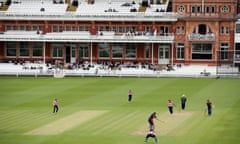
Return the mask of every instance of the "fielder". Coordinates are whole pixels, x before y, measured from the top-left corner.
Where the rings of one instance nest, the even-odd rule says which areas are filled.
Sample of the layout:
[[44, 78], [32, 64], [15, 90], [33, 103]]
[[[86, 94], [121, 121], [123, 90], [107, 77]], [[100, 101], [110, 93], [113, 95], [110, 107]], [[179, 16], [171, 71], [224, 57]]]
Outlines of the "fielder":
[[53, 104], [53, 113], [57, 113], [59, 109], [58, 104], [59, 106], [58, 100], [56, 99], [54, 99]]

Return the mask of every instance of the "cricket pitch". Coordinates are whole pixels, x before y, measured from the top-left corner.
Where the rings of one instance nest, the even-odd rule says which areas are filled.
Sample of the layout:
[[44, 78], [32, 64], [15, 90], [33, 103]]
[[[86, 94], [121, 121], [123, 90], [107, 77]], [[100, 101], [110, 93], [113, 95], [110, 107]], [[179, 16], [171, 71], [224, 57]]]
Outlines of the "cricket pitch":
[[65, 117], [51, 123], [45, 125], [41, 127], [35, 129], [25, 133], [23, 134], [27, 135], [54, 135], [59, 134], [70, 129], [74, 128], [74, 127], [79, 125], [89, 120], [99, 116], [107, 112], [108, 111], [104, 111], [91, 110], [87, 111], [81, 111], [77, 112]]

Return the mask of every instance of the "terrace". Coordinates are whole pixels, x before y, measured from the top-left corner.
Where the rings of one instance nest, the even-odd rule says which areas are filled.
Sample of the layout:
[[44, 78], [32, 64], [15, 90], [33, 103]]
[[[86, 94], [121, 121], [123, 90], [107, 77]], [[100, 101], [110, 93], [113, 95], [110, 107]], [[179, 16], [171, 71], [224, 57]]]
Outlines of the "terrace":
[[[23, 63], [0, 63], [0, 75], [10, 75], [21, 76], [28, 75], [37, 77], [40, 76], [56, 76], [60, 74], [63, 76], [82, 76], [80, 77], [89, 76], [95, 76], [102, 77], [106, 76], [121, 77], [217, 77], [216, 70], [216, 66], [198, 65], [182, 65], [181, 67], [177, 66], [173, 66], [173, 69], [169, 71], [166, 66], [161, 69], [154, 69], [155, 65], [131, 64], [132, 65], [126, 64], [122, 64], [117, 66], [117, 68], [112, 69], [110, 65], [98, 64], [89, 65], [86, 63], [79, 65], [71, 65], [71, 68], [68, 66], [63, 69], [54, 65], [48, 64], [47, 65], [40, 62], [32, 63], [27, 62]], [[204, 76], [203, 71], [207, 72], [209, 74]]]
[[177, 19], [176, 15], [171, 12], [167, 12], [168, 0], [163, 4], [155, 4], [150, 6], [145, 8], [147, 9], [143, 12], [138, 11], [141, 7], [140, 3], [136, 3], [134, 4], [130, 3], [129, 6], [125, 6], [126, 2], [124, 0], [120, 1], [97, 1], [93, 4], [89, 4], [88, 2], [84, 1], [79, 1], [77, 6], [76, 11], [67, 11], [68, 5], [67, 3], [54, 3], [48, 0], [37, 1], [27, 0], [21, 0], [21, 2], [16, 3], [12, 3], [6, 11], [0, 11], [0, 18], [3, 20], [15, 19], [16, 20], [24, 20], [28, 19], [35, 20], [50, 20], [48, 21], [55, 20], [92, 20], [96, 21], [100, 20], [109, 21], [115, 21], [119, 20], [130, 21], [176, 21]]
[[105, 31], [107, 32], [102, 32], [102, 35], [91, 35], [89, 32], [85, 31], [71, 31], [55, 32], [43, 34], [40, 33], [42, 32], [32, 31], [5, 31], [7, 32], [2, 32], [0, 35], [0, 41], [40, 41], [44, 42], [59, 41], [80, 42], [82, 41], [87, 42], [134, 42], [161, 43], [163, 42], [168, 43], [172, 43], [174, 40], [174, 34], [158, 35], [141, 33], [130, 35], [128, 33], [118, 34], [113, 33], [115, 32], [111, 32]]

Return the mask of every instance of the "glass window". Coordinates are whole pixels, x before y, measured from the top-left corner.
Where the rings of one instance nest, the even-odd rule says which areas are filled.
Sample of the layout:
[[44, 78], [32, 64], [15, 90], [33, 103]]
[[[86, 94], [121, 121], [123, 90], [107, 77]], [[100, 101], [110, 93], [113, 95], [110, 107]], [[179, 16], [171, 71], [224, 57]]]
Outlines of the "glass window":
[[212, 44], [206, 44], [203, 43], [199, 44], [192, 44], [192, 59], [195, 60], [211, 60], [212, 58]]
[[176, 28], [176, 33], [179, 34], [181, 33], [181, 30], [179, 26]]
[[109, 53], [110, 47], [109, 49], [109, 44], [107, 43], [99, 43], [98, 45], [99, 53], [99, 57], [102, 58], [109, 58], [110, 54]]
[[83, 31], [83, 26], [78, 26], [78, 31]]
[[223, 6], [221, 10], [223, 14], [224, 13], [228, 13], [229, 12], [229, 8], [227, 6]]
[[236, 33], [240, 33], [240, 24], [236, 24]]
[[151, 32], [151, 30], [150, 26], [146, 26], [145, 28], [145, 32]]
[[200, 13], [201, 11], [201, 7], [199, 6], [197, 6], [197, 13]]
[[59, 32], [63, 32], [63, 26], [61, 24], [59, 27]]
[[89, 56], [89, 44], [85, 43], [80, 43], [79, 46], [78, 53], [79, 59], [86, 58], [90, 57]]
[[42, 57], [43, 49], [43, 43], [41, 42], [33, 42], [32, 45], [32, 56], [35, 57]]
[[98, 26], [98, 31], [105, 31], [103, 26]]
[[67, 25], [66, 27], [65, 25], [65, 31], [71, 31], [71, 26]]
[[12, 28], [12, 30], [17, 30], [17, 26], [15, 25], [13, 25]]
[[112, 58], [122, 58], [123, 56], [123, 48], [121, 43], [114, 43], [112, 46]]
[[160, 35], [168, 35], [169, 31], [168, 33], [168, 26], [160, 26]]
[[63, 57], [63, 51], [62, 44], [60, 43], [53, 43], [52, 46], [52, 55], [54, 58]]
[[39, 31], [43, 31], [43, 26], [41, 25], [39, 25], [38, 28]]
[[19, 48], [20, 52], [19, 50], [19, 56], [24, 57], [28, 57], [29, 55], [29, 43], [27, 42], [20, 42]]
[[75, 47], [72, 47], [71, 50], [71, 56], [75, 58], [76, 56], [76, 52], [74, 51], [76, 51]]
[[52, 32], [57, 32], [57, 27], [58, 26], [54, 25], [52, 27]]
[[123, 33], [123, 27], [122, 26], [118, 26], [118, 31], [119, 33]]
[[26, 27], [26, 31], [31, 31], [31, 28], [28, 24]]
[[220, 34], [224, 34], [224, 27], [222, 25], [220, 28]]
[[145, 58], [148, 58], [146, 59], [150, 58], [150, 44], [146, 44], [145, 47]]
[[208, 6], [207, 5], [205, 9], [207, 9], [205, 11], [207, 12], [205, 13], [210, 13], [211, 11], [210, 12], [210, 7]]
[[226, 34], [229, 34], [230, 30], [230, 29], [227, 25], [226, 30]]
[[37, 31], [38, 30], [37, 25], [33, 25], [32, 28], [33, 31]]
[[192, 6], [191, 8], [191, 12], [194, 13], [195, 13], [195, 6]]
[[228, 43], [221, 43], [220, 50], [221, 52], [220, 57], [221, 55], [220, 59], [223, 60], [227, 60], [228, 58], [228, 53], [229, 47]]
[[117, 30], [116, 26], [112, 26], [112, 31], [117, 32]]
[[185, 32], [185, 26], [182, 26], [181, 30], [184, 35]]
[[6, 56], [11, 56], [9, 57], [13, 56], [16, 57], [17, 55], [17, 51], [16, 53], [17, 50], [16, 49], [17, 43], [15, 42], [7, 42], [6, 45]]
[[130, 44], [132, 43], [126, 45], [126, 58], [136, 58], [136, 48], [135, 44]]
[[137, 29], [136, 26], [132, 26], [131, 28], [132, 32], [136, 32]]
[[24, 31], [25, 30], [25, 26], [24, 25], [20, 25], [19, 28], [19, 30]]
[[215, 13], [215, 7], [213, 6], [206, 6], [206, 13]]
[[72, 31], [76, 31], [76, 26], [72, 26]]
[[105, 29], [106, 31], [110, 31], [110, 27], [108, 26], [106, 26]]
[[215, 7], [213, 5], [211, 8], [211, 12], [214, 13], [215, 13]]
[[6, 25], [6, 31], [12, 30], [12, 29], [11, 25]]
[[176, 52], [177, 54], [176, 55], [177, 59], [184, 59], [184, 43], [177, 43], [176, 49], [177, 48]]
[[158, 48], [159, 46], [159, 53], [158, 54], [160, 59], [169, 59], [170, 57], [170, 45], [168, 44], [159, 44]]
[[183, 13], [185, 10], [184, 6], [179, 6], [178, 11], [181, 13]]
[[130, 32], [131, 31], [131, 27], [130, 26], [126, 26], [125, 30], [126, 28], [126, 32]]
[[85, 26], [84, 29], [84, 31], [89, 31], [89, 26]]

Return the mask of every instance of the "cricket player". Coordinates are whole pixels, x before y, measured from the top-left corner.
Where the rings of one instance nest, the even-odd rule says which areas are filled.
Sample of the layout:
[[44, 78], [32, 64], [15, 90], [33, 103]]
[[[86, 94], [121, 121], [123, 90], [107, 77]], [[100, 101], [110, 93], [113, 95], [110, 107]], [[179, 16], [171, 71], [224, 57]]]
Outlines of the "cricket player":
[[59, 109], [58, 105], [59, 105], [58, 101], [59, 100], [55, 99], [53, 101], [53, 113], [57, 113]]
[[157, 119], [156, 112], [153, 112], [149, 117], [148, 119], [149, 127], [150, 130], [154, 131], [155, 127], [154, 123], [154, 119]]
[[167, 107], [168, 105], [169, 113], [172, 114], [173, 114], [173, 107], [176, 105], [172, 102], [174, 101], [168, 100]]
[[132, 100], [132, 98], [133, 94], [131, 88], [128, 92], [128, 102], [131, 102]]
[[145, 137], [144, 142], [145, 143], [147, 143], [149, 137], [155, 138], [154, 139], [156, 144], [157, 142], [158, 144], [158, 139], [156, 135], [154, 133], [153, 129], [150, 129], [150, 130]]
[[186, 103], [187, 99], [185, 95], [183, 94], [181, 97], [181, 109], [184, 110], [185, 110]]
[[208, 99], [206, 103], [208, 115], [209, 116], [213, 115], [212, 114], [212, 102]]

